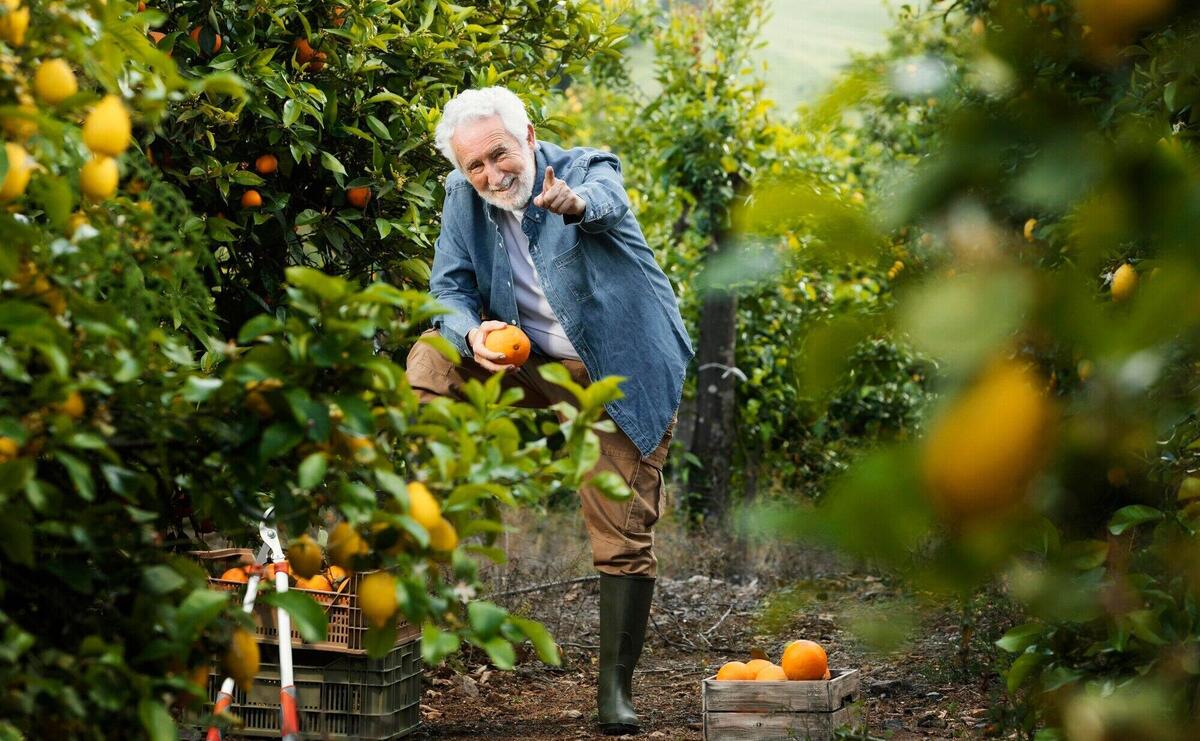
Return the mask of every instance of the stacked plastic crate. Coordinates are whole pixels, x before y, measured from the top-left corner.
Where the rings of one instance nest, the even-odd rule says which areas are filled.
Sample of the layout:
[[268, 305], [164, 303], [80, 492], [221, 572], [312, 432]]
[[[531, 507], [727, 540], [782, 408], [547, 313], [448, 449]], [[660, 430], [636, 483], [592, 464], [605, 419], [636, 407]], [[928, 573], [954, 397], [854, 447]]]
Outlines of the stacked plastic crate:
[[[296, 590], [308, 593], [325, 608], [329, 623], [325, 642], [304, 643], [294, 628], [292, 634], [294, 681], [301, 731], [305, 738], [336, 739], [395, 739], [410, 735], [420, 722], [421, 670], [419, 629], [401, 621], [393, 649], [381, 659], [370, 659], [363, 648], [367, 625], [357, 602], [358, 587], [365, 573], [351, 574], [336, 591]], [[230, 712], [243, 722], [243, 727], [231, 730], [227, 737], [280, 737], [280, 670], [278, 660], [278, 635], [273, 610], [258, 604], [254, 612], [262, 666], [250, 691], [236, 690]], [[212, 577], [209, 584], [214, 588], [244, 594], [245, 584]], [[209, 698], [215, 702], [222, 677], [219, 669], [209, 674]], [[208, 553], [210, 558], [242, 555], [240, 550]]]

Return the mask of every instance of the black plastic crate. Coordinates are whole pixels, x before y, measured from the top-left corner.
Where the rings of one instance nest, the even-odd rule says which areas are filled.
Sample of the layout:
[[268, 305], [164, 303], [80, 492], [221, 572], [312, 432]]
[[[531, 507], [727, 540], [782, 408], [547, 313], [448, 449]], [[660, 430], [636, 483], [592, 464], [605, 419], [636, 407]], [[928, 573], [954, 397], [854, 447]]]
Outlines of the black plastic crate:
[[[396, 647], [384, 657], [376, 659], [342, 653], [293, 649], [294, 682], [301, 733], [306, 737], [338, 739], [397, 739], [411, 734], [419, 725], [421, 686], [420, 640], [414, 639]], [[277, 645], [259, 643], [262, 654], [260, 670], [249, 693], [236, 688], [230, 712], [242, 720], [245, 727], [230, 730], [226, 737], [278, 737], [281, 723], [279, 704], [280, 680]], [[223, 677], [215, 670], [209, 676], [209, 701], [215, 701]]]

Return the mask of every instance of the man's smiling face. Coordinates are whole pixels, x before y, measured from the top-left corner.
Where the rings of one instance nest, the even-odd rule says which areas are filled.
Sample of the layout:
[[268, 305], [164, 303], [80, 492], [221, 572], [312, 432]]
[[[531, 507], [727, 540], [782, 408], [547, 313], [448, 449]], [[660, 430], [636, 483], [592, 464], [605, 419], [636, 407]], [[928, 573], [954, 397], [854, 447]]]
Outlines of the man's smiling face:
[[525, 142], [518, 140], [506, 129], [498, 114], [463, 123], [456, 129], [451, 142], [462, 171], [482, 198], [496, 207], [510, 211], [525, 207], [532, 194], [535, 164], [533, 150], [535, 140], [532, 126], [529, 126]]

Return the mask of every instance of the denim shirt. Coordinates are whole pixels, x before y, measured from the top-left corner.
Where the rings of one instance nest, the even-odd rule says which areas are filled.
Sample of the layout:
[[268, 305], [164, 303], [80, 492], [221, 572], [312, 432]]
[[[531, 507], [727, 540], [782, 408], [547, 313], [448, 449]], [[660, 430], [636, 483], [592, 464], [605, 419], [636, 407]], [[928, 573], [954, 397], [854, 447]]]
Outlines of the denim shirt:
[[[605, 405], [609, 415], [646, 457], [657, 448], [679, 406], [687, 366], [694, 354], [671, 284], [655, 260], [628, 202], [617, 157], [588, 147], [565, 150], [548, 142], [537, 142], [534, 196], [540, 193], [547, 165], [587, 203], [583, 216], [563, 217], [529, 203], [521, 224], [546, 297], [592, 380], [615, 374], [626, 379], [620, 386], [625, 396]], [[480, 198], [468, 180], [456, 169], [447, 179], [441, 232], [436, 244], [429, 290], [450, 313], [435, 318], [434, 327], [466, 357], [474, 356], [466, 340], [467, 333], [480, 324], [481, 316], [520, 325], [511, 269], [498, 224], [499, 212]]]

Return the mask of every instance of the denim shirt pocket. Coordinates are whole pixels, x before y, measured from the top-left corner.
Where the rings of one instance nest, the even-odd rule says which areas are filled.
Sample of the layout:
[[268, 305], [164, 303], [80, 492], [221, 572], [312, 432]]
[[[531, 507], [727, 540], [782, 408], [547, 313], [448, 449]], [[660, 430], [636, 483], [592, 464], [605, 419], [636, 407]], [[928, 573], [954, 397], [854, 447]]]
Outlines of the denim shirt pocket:
[[553, 262], [557, 278], [568, 287], [577, 301], [583, 301], [592, 297], [595, 289], [595, 282], [590, 262], [586, 256], [583, 243], [580, 239], [575, 245], [555, 258]]

